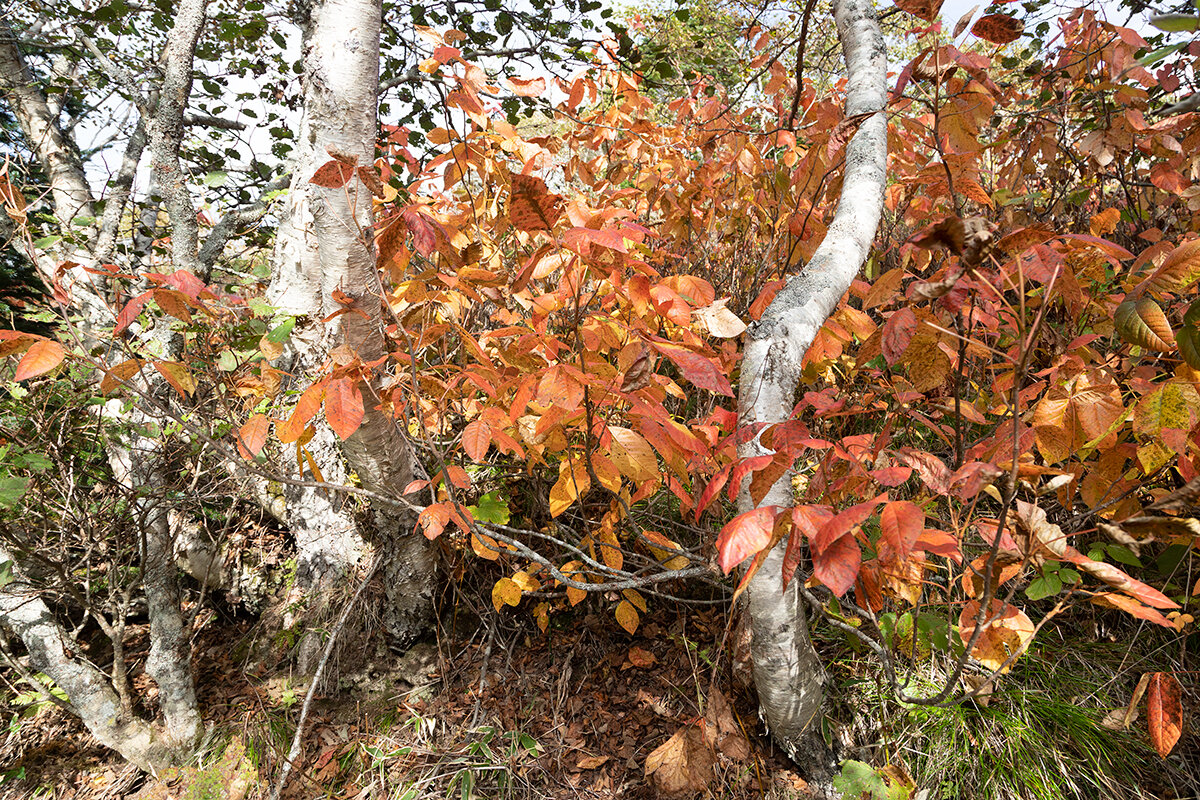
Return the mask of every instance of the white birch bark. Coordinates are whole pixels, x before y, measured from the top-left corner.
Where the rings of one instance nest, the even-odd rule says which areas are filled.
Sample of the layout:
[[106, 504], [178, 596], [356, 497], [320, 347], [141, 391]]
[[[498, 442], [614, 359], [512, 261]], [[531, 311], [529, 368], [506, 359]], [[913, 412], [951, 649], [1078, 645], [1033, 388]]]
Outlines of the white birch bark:
[[[868, 253], [881, 216], [886, 167], [886, 50], [871, 0], [834, 0], [833, 11], [847, 67], [846, 116], [878, 111], [864, 122], [848, 145], [841, 198], [825, 239], [801, 273], [789, 280], [760, 319], [748, 329], [739, 390], [739, 424], [746, 427], [778, 423], [788, 419], [795, 402], [803, 358], [818, 331], [855, 278]], [[785, 546], [783, 542], [770, 553], [745, 592], [751, 620], [754, 676], [762, 712], [774, 740], [796, 761], [819, 775], [827, 773], [828, 757], [818, 735], [825, 674], [809, 638], [806, 615], [794, 580], [785, 592], [781, 574]], [[793, 506], [790, 472], [779, 479], [760, 505]], [[743, 458], [771, 452], [756, 437], [739, 448]], [[739, 500], [739, 514], [755, 507], [744, 485]]]
[[14, 580], [0, 591], [0, 619], [20, 637], [26, 646], [32, 666], [49, 677], [66, 693], [70, 706], [97, 739], [143, 769], [154, 771], [168, 765], [171, 754], [170, 747], [150, 724], [126, 714], [107, 676], [87, 661], [76, 657], [68, 644], [72, 639], [58, 622], [41, 598], [39, 591], [26, 580], [12, 552], [0, 541], [0, 562], [13, 561]]
[[[377, 129], [380, 11], [379, 0], [320, 0], [311, 4], [304, 28], [304, 105], [294, 157], [291, 188], [277, 236], [268, 300], [283, 312], [301, 318], [292, 333], [290, 373], [299, 380], [291, 388], [301, 390], [322, 369], [332, 348], [346, 344], [366, 362], [386, 353], [381, 313], [382, 293], [371, 240], [372, 194], [357, 177], [342, 188], [321, 188], [309, 182], [317, 168], [331, 159], [330, 150], [369, 167], [373, 164]], [[313, 488], [287, 487], [287, 518], [296, 538], [300, 562], [298, 576], [313, 601], [346, 576], [368, 547], [343, 497]], [[417, 468], [413, 452], [396, 423], [378, 410], [370, 387], [362, 386], [366, 415], [358, 432], [341, 447], [324, 421], [316, 421], [316, 434], [308, 444], [327, 482], [344, 483], [350, 468], [374, 491], [398, 496]], [[389, 506], [374, 506], [374, 524], [385, 554], [385, 578], [389, 601], [384, 618], [394, 639], [412, 640], [427, 622], [433, 572], [432, 551], [423, 537], [413, 533], [412, 522]], [[331, 298], [335, 288], [350, 296], [366, 318], [355, 312], [322, 321], [343, 307]]]
[[[160, 496], [169, 481], [163, 470], [162, 441], [137, 431], [157, 421], [135, 408], [128, 413], [117, 412], [118, 421], [134, 430], [126, 441], [113, 438], [105, 444], [116, 480], [140, 494], [139, 508], [142, 525], [143, 584], [151, 624], [151, 651], [145, 668], [157, 685], [163, 729], [154, 746], [178, 753], [188, 753], [203, 730], [191, 670], [189, 633], [181, 612], [173, 530]], [[114, 320], [103, 283], [82, 268], [97, 262], [89, 246], [97, 245], [95, 224], [74, 226], [76, 218], [93, 216], [92, 198], [75, 147], [59, 128], [56, 114], [27, 68], [10, 28], [0, 27], [0, 89], [47, 173], [56, 215], [67, 246], [38, 254], [37, 265], [49, 284], [55, 283], [60, 262], [76, 264], [65, 272], [64, 288], [81, 316], [85, 338]], [[154, 169], [160, 183], [166, 184], [172, 220], [181, 235], [175, 237], [173, 257], [179, 267], [189, 268], [196, 262], [195, 217], [179, 167], [179, 149], [183, 131], [182, 118], [190, 94], [195, 48], [205, 20], [206, 0], [185, 0], [179, 6], [163, 60], [164, 77], [157, 105], [146, 122]], [[107, 702], [108, 695], [116, 696], [111, 684], [79, 678], [70, 661], [64, 661], [47, 655], [48, 675], [67, 690], [72, 704], [83, 709]], [[17, 631], [31, 653], [43, 644], [26, 636], [40, 634], [41, 628], [4, 609], [0, 620]], [[130, 726], [116, 727], [100, 718], [80, 713], [94, 735], [124, 754], [115, 737]], [[141, 123], [134, 135], [134, 149], [140, 154]], [[98, 246], [107, 253], [112, 248], [101, 235]], [[86, 694], [74, 697], [66, 684]], [[168, 355], [169, 347], [164, 344], [160, 353]], [[7, 590], [0, 589], [0, 595], [7, 600]], [[136, 750], [141, 746], [135, 742], [127, 746]], [[67, 669], [60, 676], [52, 669]]]

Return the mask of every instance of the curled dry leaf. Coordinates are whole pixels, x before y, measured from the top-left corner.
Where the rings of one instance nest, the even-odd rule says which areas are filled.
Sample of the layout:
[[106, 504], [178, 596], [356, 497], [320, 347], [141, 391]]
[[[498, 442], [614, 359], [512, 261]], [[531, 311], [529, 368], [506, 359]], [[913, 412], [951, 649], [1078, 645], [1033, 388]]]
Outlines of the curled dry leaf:
[[620, 390], [625, 393], [633, 392], [650, 385], [653, 373], [654, 363], [651, 350], [643, 344], [640, 352], [626, 371], [621, 384]]
[[1200, 477], [1195, 477], [1183, 487], [1160, 498], [1145, 508], [1148, 510], [1161, 511], [1172, 513], [1186, 510], [1200, 505]]
[[979, 5], [975, 5], [968, 11], [960, 17], [953, 30], [952, 39], [957, 39], [967, 28], [970, 23], [972, 18], [979, 8]]

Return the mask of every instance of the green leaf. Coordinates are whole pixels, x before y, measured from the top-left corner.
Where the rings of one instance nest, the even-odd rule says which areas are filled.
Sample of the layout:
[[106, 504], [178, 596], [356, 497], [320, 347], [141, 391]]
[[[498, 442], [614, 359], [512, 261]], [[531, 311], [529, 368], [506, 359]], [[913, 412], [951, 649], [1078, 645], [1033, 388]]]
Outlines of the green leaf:
[[1026, 595], [1031, 600], [1037, 600], [1056, 595], [1061, 591], [1062, 585], [1059, 577], [1055, 574], [1047, 574], [1036, 579], [1031, 582], [1026, 589]]
[[1176, 338], [1180, 353], [1186, 363], [1194, 369], [1200, 370], [1200, 328], [1193, 326], [1181, 328]]
[[1126, 546], [1118, 544], [1110, 544], [1105, 547], [1109, 555], [1114, 561], [1130, 566], [1140, 568], [1143, 566], [1139, 559]]
[[226, 172], [221, 170], [214, 170], [206, 174], [203, 180], [204, 184], [211, 187], [216, 188], [225, 184], [228, 177]]
[[846, 798], [859, 798], [866, 793], [876, 800], [882, 800], [889, 797], [888, 787], [875, 769], [866, 763], [853, 760], [843, 762], [840, 774], [833, 779], [833, 787]]
[[1162, 310], [1152, 297], [1146, 295], [1136, 299], [1128, 299], [1119, 304], [1114, 314], [1115, 327], [1118, 333], [1125, 341], [1143, 348], [1160, 352], [1170, 352], [1175, 349], [1176, 341], [1169, 323]]
[[33, 243], [35, 249], [42, 250], [49, 248], [58, 242], [62, 240], [62, 237], [57, 235], [52, 235], [37, 239]]
[[482, 522], [505, 525], [510, 521], [510, 513], [508, 504], [499, 496], [498, 492], [490, 492], [480, 497], [477, 505], [467, 507], [473, 517]]
[[274, 307], [259, 298], [251, 298], [246, 302], [254, 314], [259, 317], [269, 317], [273, 316], [276, 310]]
[[24, 495], [28, 487], [29, 479], [22, 477], [9, 475], [0, 477], [0, 507], [10, 508], [16, 504]]
[[1172, 32], [1195, 31], [1200, 25], [1200, 16], [1174, 13], [1152, 15], [1149, 19], [1150, 23], [1161, 30]]
[[7, 560], [0, 563], [0, 589], [13, 582], [14, 578], [13, 569], [13, 561]]
[[281, 344], [289, 338], [295, 324], [295, 317], [287, 317], [284, 321], [272, 329], [267, 335], [268, 340], [272, 343], [277, 344]]
[[1170, 45], [1156, 49], [1141, 57], [1139, 61], [1143, 66], [1150, 67], [1169, 56], [1186, 48], [1187, 42], [1183, 42], [1178, 44]]
[[32, 471], [41, 472], [48, 470], [53, 466], [53, 462], [43, 454], [38, 452], [26, 452], [21, 457], [23, 467]]

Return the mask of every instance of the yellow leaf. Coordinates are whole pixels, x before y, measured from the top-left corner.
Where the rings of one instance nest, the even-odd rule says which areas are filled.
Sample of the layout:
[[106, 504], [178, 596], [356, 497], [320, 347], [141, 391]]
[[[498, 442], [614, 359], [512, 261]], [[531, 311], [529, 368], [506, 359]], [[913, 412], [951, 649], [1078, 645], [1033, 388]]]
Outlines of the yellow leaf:
[[549, 497], [551, 514], [556, 517], [563, 513], [577, 498], [587, 492], [590, 487], [590, 479], [586, 470], [575, 458], [565, 458], [559, 465], [560, 472], [558, 480], [552, 488]]
[[659, 466], [651, 445], [639, 434], [627, 428], [609, 425], [608, 429], [612, 437], [610, 452], [612, 460], [622, 474], [637, 482], [656, 480], [659, 478]]
[[618, 622], [628, 633], [632, 634], [636, 632], [639, 622], [639, 617], [637, 609], [627, 600], [622, 600], [617, 606], [615, 610], [615, 615]]
[[541, 587], [541, 583], [525, 571], [518, 571], [513, 574], [512, 578], [513, 582], [517, 584], [523, 592], [529, 592], [538, 591]]
[[622, 593], [625, 598], [643, 613], [647, 613], [647, 605], [645, 599], [635, 589], [627, 588]]
[[601, 559], [609, 567], [616, 570], [621, 570], [623, 566], [623, 555], [618, 538], [607, 516], [605, 522], [598, 533]]
[[676, 554], [671, 551], [681, 549], [678, 543], [653, 530], [643, 530], [643, 536], [650, 542], [647, 546], [653, 556], [662, 563], [665, 568], [671, 570], [683, 569], [689, 562], [686, 556]]
[[472, 550], [478, 556], [486, 560], [497, 561], [500, 557], [500, 546], [496, 540], [485, 534], [474, 532], [471, 541]]
[[492, 590], [492, 601], [496, 610], [499, 612], [504, 605], [515, 606], [519, 604], [522, 594], [521, 588], [515, 581], [510, 578], [504, 577], [497, 581]]
[[614, 493], [619, 493], [621, 485], [621, 474], [614, 462], [607, 457], [599, 454], [593, 454], [591, 458], [593, 470], [601, 485]]

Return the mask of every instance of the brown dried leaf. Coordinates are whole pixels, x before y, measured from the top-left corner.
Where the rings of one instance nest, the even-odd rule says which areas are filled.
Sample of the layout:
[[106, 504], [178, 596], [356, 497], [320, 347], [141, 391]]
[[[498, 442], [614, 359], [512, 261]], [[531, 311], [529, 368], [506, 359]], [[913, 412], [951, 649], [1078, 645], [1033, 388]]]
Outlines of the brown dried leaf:
[[709, 746], [728, 758], [736, 762], [748, 762], [751, 758], [750, 745], [735, 717], [727, 698], [714, 687], [708, 697], [705, 719], [706, 723], [706, 734]]
[[1146, 510], [1164, 511], [1172, 513], [1187, 510], [1200, 504], [1200, 476], [1188, 482], [1185, 486], [1163, 497], [1147, 506]]
[[654, 361], [651, 350], [643, 344], [641, 350], [625, 373], [620, 389], [624, 393], [634, 392], [649, 385], [653, 374]]
[[660, 794], [667, 797], [685, 797], [704, 791], [713, 777], [714, 757], [697, 725], [690, 725], [676, 733], [651, 753], [646, 760], [645, 773]]

